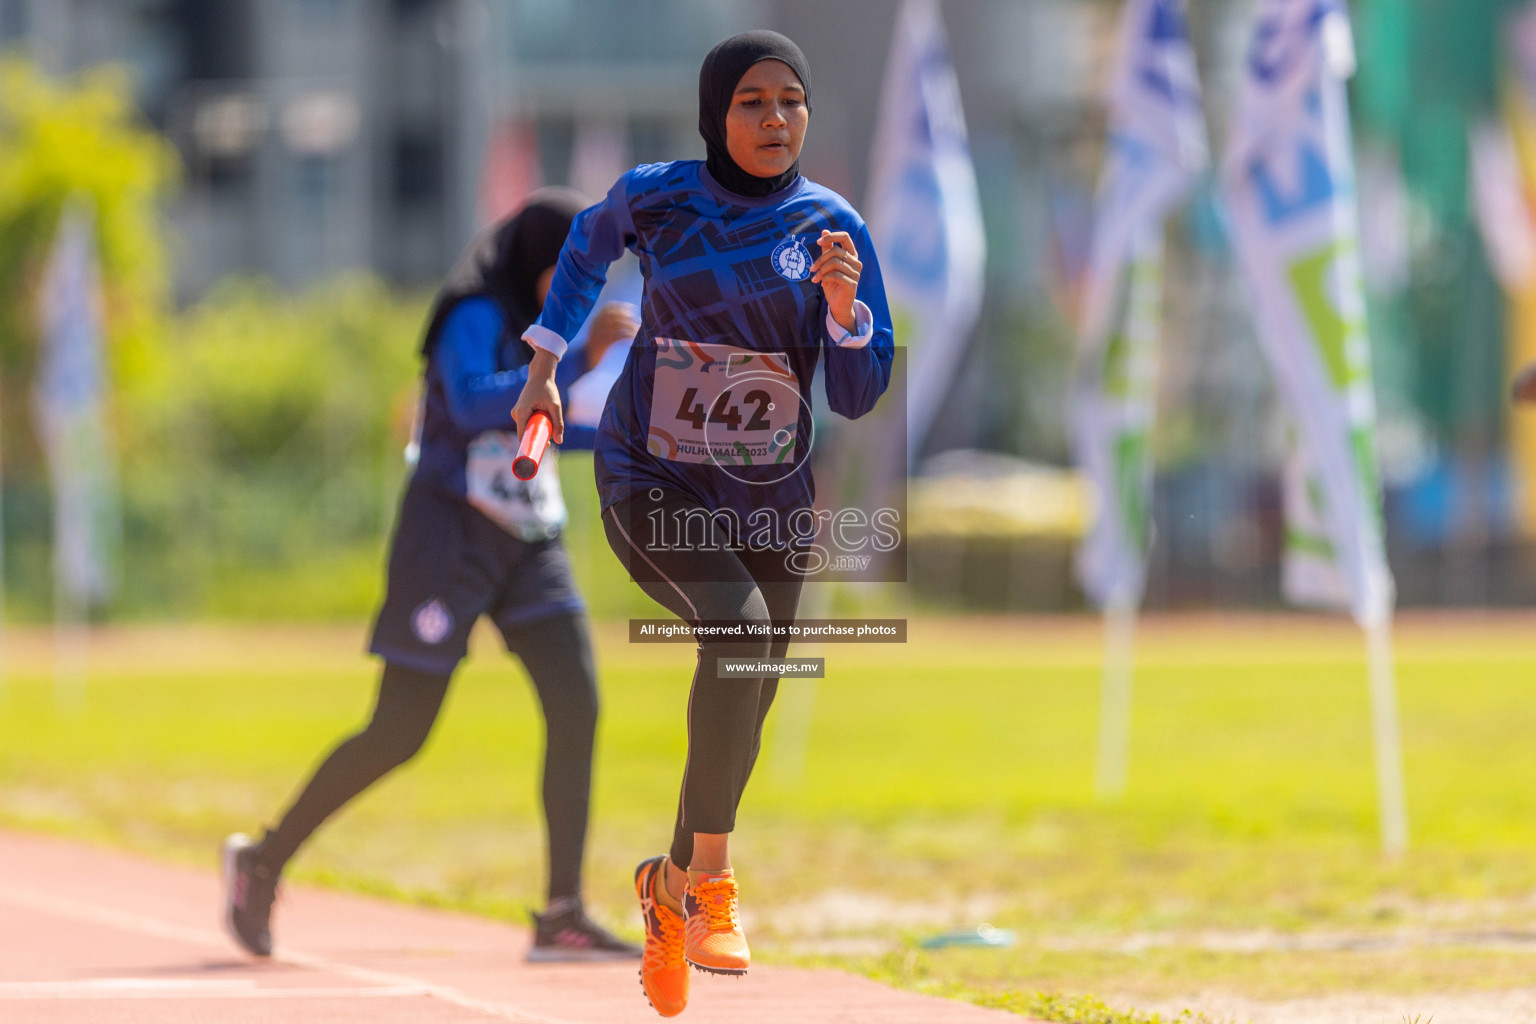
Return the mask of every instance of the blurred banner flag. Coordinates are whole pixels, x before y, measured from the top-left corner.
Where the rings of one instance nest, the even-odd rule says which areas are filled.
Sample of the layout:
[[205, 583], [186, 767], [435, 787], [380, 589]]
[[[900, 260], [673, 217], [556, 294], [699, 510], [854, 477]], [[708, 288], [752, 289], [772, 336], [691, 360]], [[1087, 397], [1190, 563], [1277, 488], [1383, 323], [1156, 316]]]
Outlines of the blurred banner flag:
[[1507, 55], [1510, 65], [1503, 92], [1505, 114], [1515, 158], [1528, 196], [1536, 197], [1536, 0], [1532, 1], [1510, 16], [1506, 37], [1509, 47]]
[[1526, 194], [1520, 166], [1512, 135], [1503, 123], [1489, 120], [1469, 128], [1469, 164], [1472, 205], [1492, 270], [1504, 289], [1512, 295], [1536, 287], [1536, 226]]
[[[1492, 264], [1506, 293], [1507, 360], [1511, 376], [1536, 360], [1536, 3], [1528, 3], [1511, 14], [1505, 37], [1510, 48], [1504, 56], [1511, 62], [1503, 84], [1504, 131], [1489, 124], [1475, 131], [1471, 152], [1473, 199]], [[1509, 419], [1512, 459], [1519, 477], [1517, 517], [1526, 536], [1536, 536], [1536, 412], [1517, 407]]]
[[483, 160], [477, 200], [479, 215], [483, 224], [495, 223], [515, 212], [533, 191], [542, 185], [542, 176], [537, 126], [529, 121], [505, 120], [493, 126]]
[[959, 90], [936, 0], [905, 0], [898, 14], [871, 160], [873, 171], [868, 201], [870, 233], [876, 248], [895, 320], [897, 340], [909, 347], [907, 458], [911, 466], [948, 392], [980, 310], [984, 282], [985, 244], [982, 216]]
[[120, 534], [116, 468], [106, 420], [107, 379], [104, 359], [100, 286], [93, 211], [83, 200], [73, 200], [65, 207], [37, 300], [41, 337], [40, 369], [33, 398], [36, 423], [49, 468], [54, 500], [54, 561], [57, 593], [77, 611], [99, 606], [111, 597], [115, 588], [115, 556]]
[[1343, 0], [1263, 0], [1257, 15], [1223, 170], [1223, 189], [1232, 225], [1234, 246], [1249, 285], [1258, 336], [1294, 422], [1293, 463], [1285, 477], [1285, 504], [1288, 520], [1284, 575], [1287, 596], [1296, 602], [1349, 608], [1363, 627], [1387, 621], [1394, 605], [1394, 586], [1385, 558], [1381, 498], [1375, 451], [1375, 408], [1360, 259], [1350, 132], [1345, 82], [1355, 69], [1351, 31]]
[[1183, 0], [1129, 0], [1122, 15], [1119, 56], [1109, 96], [1110, 126], [1095, 212], [1093, 237], [1083, 304], [1073, 422], [1078, 462], [1098, 493], [1098, 512], [1079, 553], [1078, 571], [1088, 597], [1102, 608], [1133, 609], [1140, 603], [1146, 575], [1151, 473], [1150, 434], [1154, 416], [1162, 288], [1162, 224], [1169, 211], [1187, 196], [1209, 161], [1194, 54], [1189, 39]]
[[1407, 847], [1407, 815], [1391, 638], [1394, 585], [1385, 557], [1382, 506], [1375, 450], [1375, 413], [1345, 81], [1355, 70], [1351, 30], [1343, 0], [1260, 0], [1222, 173], [1235, 252], [1247, 279], [1258, 337], [1292, 418], [1294, 444], [1284, 483], [1287, 522], [1284, 581], [1287, 597], [1298, 602], [1348, 608], [1366, 632], [1381, 835], [1384, 851], [1396, 854]]
[[574, 136], [568, 180], [571, 187], [592, 202], [600, 201], [631, 166], [626, 128], [622, 121], [594, 119], [584, 119], [578, 123]]

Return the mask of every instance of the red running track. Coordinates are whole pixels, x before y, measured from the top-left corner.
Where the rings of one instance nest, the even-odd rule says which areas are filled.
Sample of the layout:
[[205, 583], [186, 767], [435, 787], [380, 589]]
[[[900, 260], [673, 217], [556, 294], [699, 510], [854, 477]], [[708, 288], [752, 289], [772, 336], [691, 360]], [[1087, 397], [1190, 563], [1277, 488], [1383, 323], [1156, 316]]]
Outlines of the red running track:
[[[219, 884], [215, 870], [197, 871], [53, 839], [0, 831], [0, 1020], [8, 1024], [188, 1024], [195, 1021], [228, 1024], [367, 1022], [371, 1024], [451, 1024], [479, 1021], [567, 1024], [661, 1021], [643, 1000], [634, 964], [530, 965], [525, 960], [528, 930], [463, 915], [405, 906], [314, 889], [289, 886], [279, 907], [279, 951], [269, 962], [240, 954], [222, 932]], [[737, 1024], [825, 1021], [877, 1024], [1025, 1024], [1019, 1016], [888, 988], [842, 972], [759, 966], [743, 979], [693, 976], [691, 1005], [680, 1020]]]

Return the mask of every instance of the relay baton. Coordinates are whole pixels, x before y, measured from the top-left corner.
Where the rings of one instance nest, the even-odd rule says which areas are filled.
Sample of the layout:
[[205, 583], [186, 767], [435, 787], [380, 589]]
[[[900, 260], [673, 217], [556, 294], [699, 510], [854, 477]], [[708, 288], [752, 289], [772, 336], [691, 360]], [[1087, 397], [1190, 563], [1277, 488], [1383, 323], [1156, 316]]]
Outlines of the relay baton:
[[513, 463], [513, 474], [517, 479], [525, 481], [532, 479], [537, 473], [549, 442], [552, 429], [552, 422], [549, 414], [537, 410], [529, 418], [521, 438], [517, 455]]

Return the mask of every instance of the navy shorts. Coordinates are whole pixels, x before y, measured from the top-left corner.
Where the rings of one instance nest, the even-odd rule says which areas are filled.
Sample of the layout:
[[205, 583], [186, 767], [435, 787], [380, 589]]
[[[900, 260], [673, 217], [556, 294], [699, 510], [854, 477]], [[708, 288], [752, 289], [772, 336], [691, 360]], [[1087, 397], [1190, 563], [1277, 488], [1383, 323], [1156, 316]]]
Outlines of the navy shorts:
[[450, 674], [466, 653], [469, 634], [480, 615], [488, 615], [503, 633], [532, 620], [584, 610], [571, 574], [568, 557], [559, 537], [529, 543], [510, 535], [461, 498], [425, 486], [408, 486], [395, 529], [388, 567], [387, 594], [376, 619], [369, 650], [391, 663], [426, 672]]

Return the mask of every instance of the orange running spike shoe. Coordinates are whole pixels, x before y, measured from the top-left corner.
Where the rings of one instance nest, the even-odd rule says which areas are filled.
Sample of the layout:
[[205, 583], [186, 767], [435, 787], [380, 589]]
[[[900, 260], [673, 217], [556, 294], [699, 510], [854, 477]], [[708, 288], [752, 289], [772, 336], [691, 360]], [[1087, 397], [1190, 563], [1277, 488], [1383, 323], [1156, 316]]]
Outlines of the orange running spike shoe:
[[665, 855], [643, 861], [636, 869], [635, 883], [641, 906], [645, 931], [643, 958], [640, 970], [640, 983], [651, 1006], [663, 1017], [674, 1017], [686, 1008], [689, 991], [689, 976], [684, 956], [684, 921], [679, 915], [661, 903], [656, 897], [657, 890], [664, 885]]
[[750, 951], [738, 917], [738, 885], [730, 868], [719, 872], [702, 872], [690, 875], [690, 884], [683, 901], [685, 913], [685, 956], [689, 964], [702, 971], [739, 976], [747, 973], [750, 962]]

